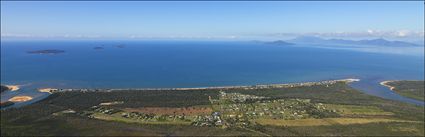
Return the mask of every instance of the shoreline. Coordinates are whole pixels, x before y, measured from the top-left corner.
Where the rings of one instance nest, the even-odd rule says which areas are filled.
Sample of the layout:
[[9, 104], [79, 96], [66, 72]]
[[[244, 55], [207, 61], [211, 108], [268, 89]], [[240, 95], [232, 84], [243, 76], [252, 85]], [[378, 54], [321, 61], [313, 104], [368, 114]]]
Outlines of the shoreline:
[[395, 87], [389, 85], [386, 83], [394, 82], [394, 80], [386, 80], [388, 81], [384, 81], [380, 82], [380, 85], [387, 87], [392, 91], [394, 91], [394, 89]]
[[50, 88], [40, 88], [36, 90], [39, 92], [43, 92], [51, 94], [55, 91], [59, 90], [58, 89]]
[[8, 100], [8, 101], [16, 103], [20, 102], [24, 102], [29, 101], [33, 99], [33, 97], [29, 96], [15, 96], [9, 99]]
[[9, 91], [16, 91], [20, 89], [20, 85], [3, 85], [9, 89]]
[[313, 82], [303, 82], [295, 83], [273, 84], [261, 84], [253, 85], [231, 86], [225, 86], [203, 87], [181, 88], [108, 88], [104, 89], [98, 88], [91, 88], [71, 89], [73, 88], [67, 89], [45, 88], [37, 90], [40, 92], [47, 92], [51, 94], [53, 93], [60, 92], [80, 91], [83, 92], [110, 92], [114, 91], [133, 90], [153, 90], [151, 91], [160, 90], [171, 90], [175, 91], [186, 90], [205, 90], [218, 89], [222, 90], [233, 89], [255, 89], [276, 88], [288, 88], [306, 86], [322, 85], [329, 84], [334, 84], [338, 82], [343, 82], [348, 83], [360, 81], [360, 79], [350, 78], [346, 78], [348, 79], [329, 80]]

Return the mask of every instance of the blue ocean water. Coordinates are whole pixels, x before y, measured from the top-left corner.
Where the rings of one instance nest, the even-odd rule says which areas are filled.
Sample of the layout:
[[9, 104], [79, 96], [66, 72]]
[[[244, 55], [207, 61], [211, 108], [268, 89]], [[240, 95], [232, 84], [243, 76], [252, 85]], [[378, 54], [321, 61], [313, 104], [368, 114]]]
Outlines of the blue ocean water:
[[[244, 42], [190, 41], [128, 41], [1, 41], [1, 84], [22, 84], [22, 94], [37, 94], [34, 89], [43, 87], [64, 88], [154, 88], [177, 87], [197, 87], [286, 83], [325, 80], [347, 78], [359, 78], [365, 83], [378, 83], [382, 80], [424, 80], [424, 56], [385, 53], [361, 52], [363, 51], [322, 48], [307, 45], [299, 46], [281, 46], [250, 42]], [[54, 49], [65, 50], [65, 53], [51, 55], [43, 54], [28, 54], [27, 51], [39, 50]], [[2, 101], [12, 95], [2, 95]], [[374, 95], [385, 96], [389, 93], [378, 93]], [[104, 47], [97, 50], [93, 47]], [[126, 45], [118, 48], [117, 45]]]

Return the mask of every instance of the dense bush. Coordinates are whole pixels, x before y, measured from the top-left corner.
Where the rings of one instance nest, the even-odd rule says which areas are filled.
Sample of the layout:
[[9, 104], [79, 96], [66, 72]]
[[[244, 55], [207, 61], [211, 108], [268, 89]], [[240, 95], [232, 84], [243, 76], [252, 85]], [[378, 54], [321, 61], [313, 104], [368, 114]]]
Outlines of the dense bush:
[[5, 86], [1, 85], [0, 86], [0, 92], [3, 92], [9, 90], [9, 88]]

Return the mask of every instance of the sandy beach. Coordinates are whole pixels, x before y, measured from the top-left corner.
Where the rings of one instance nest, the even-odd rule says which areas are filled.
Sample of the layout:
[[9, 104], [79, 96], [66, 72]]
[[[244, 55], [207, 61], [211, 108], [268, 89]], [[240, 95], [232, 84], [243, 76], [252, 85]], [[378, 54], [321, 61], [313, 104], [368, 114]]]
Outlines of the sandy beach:
[[387, 87], [391, 90], [393, 90], [395, 87], [389, 85], [386, 83], [392, 82], [394, 81], [383, 81], [379, 83], [381, 84], [380, 85], [386, 86]]
[[57, 91], [57, 89], [51, 88], [42, 88], [37, 90], [40, 92], [46, 92], [50, 94], [51, 94], [55, 91]]
[[7, 101], [16, 102], [23, 102], [28, 101], [34, 99], [32, 97], [28, 96], [16, 96], [11, 98]]
[[9, 88], [10, 91], [16, 91], [20, 89], [19, 86], [20, 85], [3, 85], [6, 86], [8, 88]]

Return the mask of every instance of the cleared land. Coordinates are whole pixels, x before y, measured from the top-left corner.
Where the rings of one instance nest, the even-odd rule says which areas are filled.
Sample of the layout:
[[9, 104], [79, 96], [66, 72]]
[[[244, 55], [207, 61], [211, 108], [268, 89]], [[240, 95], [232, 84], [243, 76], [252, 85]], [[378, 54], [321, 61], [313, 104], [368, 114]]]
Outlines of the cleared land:
[[411, 121], [394, 119], [380, 118], [325, 118], [321, 119], [305, 119], [293, 120], [289, 120], [263, 119], [254, 120], [260, 124], [264, 125], [281, 126], [321, 126], [326, 125], [324, 126], [333, 125], [343, 125], [358, 124], [377, 123], [398, 122], [420, 123], [422, 123], [419, 121]]
[[343, 115], [347, 116], [356, 115], [393, 115], [395, 114], [391, 112], [387, 112], [383, 110], [378, 107], [374, 106], [369, 106], [351, 105], [345, 105], [329, 104], [325, 104], [325, 106], [327, 109], [336, 110], [337, 113]]

